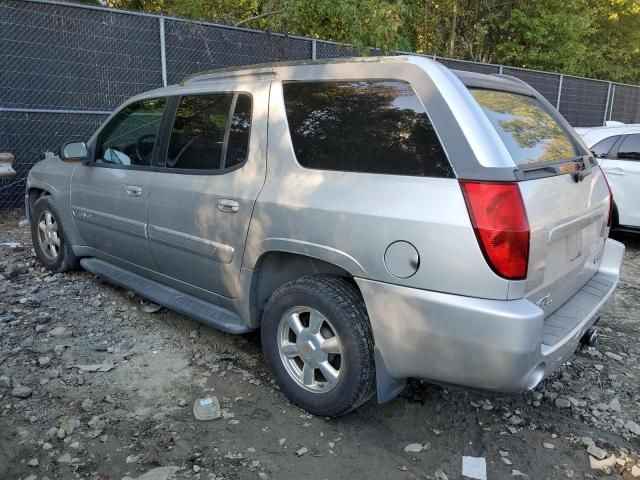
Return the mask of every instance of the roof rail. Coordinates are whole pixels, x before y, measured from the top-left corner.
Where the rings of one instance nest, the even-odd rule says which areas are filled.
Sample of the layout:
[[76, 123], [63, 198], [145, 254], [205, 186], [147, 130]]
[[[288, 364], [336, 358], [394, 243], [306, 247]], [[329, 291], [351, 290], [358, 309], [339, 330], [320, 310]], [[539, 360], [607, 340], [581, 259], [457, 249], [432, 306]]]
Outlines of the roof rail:
[[228, 77], [235, 77], [245, 75], [270, 75], [275, 73], [274, 69], [278, 67], [283, 67], [306, 66], [345, 63], [358, 63], [377, 62], [383, 60], [388, 61], [395, 58], [399, 61], [405, 55], [399, 56], [351, 57], [342, 57], [313, 60], [310, 59], [256, 64], [228, 67], [200, 72], [186, 76], [178, 83], [181, 85], [191, 84], [196, 82], [205, 81]]

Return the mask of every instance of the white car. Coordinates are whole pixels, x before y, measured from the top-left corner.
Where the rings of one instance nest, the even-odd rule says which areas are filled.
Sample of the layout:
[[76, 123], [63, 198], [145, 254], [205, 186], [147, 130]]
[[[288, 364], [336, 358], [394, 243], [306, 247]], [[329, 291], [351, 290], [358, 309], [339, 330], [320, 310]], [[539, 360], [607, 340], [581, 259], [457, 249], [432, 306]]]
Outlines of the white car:
[[640, 231], [640, 124], [625, 124], [618, 122], [606, 122], [606, 126], [599, 127], [577, 128], [575, 130], [594, 154], [605, 173], [613, 194], [614, 202], [613, 228], [620, 230], [635, 231]]

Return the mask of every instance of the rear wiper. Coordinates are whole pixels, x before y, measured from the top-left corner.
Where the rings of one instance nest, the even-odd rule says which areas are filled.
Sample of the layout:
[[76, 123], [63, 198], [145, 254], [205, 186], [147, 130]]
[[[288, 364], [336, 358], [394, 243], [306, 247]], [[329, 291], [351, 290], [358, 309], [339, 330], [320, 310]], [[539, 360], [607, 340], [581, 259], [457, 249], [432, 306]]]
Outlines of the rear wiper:
[[523, 168], [522, 166], [514, 172], [518, 179], [529, 179], [542, 177], [552, 175], [570, 174], [576, 183], [580, 182], [590, 174], [592, 170], [592, 163], [590, 154], [565, 160], [560, 164], [541, 164], [530, 166]]
[[571, 173], [572, 177], [576, 183], [581, 182], [587, 175], [591, 174], [592, 168], [592, 163], [590, 155], [586, 155], [577, 158], [577, 163], [582, 163], [582, 168], [575, 171]]

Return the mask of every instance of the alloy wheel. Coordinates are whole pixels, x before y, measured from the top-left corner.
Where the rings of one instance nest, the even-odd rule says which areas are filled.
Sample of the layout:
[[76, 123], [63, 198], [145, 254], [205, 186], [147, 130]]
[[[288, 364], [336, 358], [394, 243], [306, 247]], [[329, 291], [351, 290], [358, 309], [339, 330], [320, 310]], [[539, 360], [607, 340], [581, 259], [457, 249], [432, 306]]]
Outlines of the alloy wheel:
[[58, 257], [60, 253], [61, 240], [59, 235], [58, 224], [53, 214], [49, 210], [44, 210], [40, 215], [38, 221], [38, 240], [40, 248], [45, 256], [50, 260], [55, 261]]
[[280, 358], [292, 379], [300, 386], [306, 390], [315, 393], [325, 393], [336, 387], [342, 375], [342, 363], [343, 347], [335, 329], [326, 317], [316, 310], [310, 307], [294, 307], [286, 312], [280, 320], [278, 330], [278, 347]]

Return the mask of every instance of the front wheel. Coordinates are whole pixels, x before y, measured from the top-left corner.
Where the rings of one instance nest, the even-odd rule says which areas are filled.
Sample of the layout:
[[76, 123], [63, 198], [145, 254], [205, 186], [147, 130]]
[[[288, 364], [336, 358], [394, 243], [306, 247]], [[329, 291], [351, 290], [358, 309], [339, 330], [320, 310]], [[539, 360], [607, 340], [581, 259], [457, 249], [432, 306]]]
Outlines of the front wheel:
[[35, 253], [40, 262], [49, 270], [56, 273], [63, 272], [77, 268], [78, 262], [66, 240], [62, 226], [60, 222], [60, 217], [50, 197], [48, 196], [42, 196], [33, 205], [31, 212], [31, 232]]
[[330, 276], [312, 276], [301, 278], [280, 287], [271, 297], [265, 309], [261, 333], [264, 356], [282, 391], [295, 403], [310, 413], [326, 416], [338, 416], [353, 410], [371, 398], [375, 390], [375, 369], [373, 353], [373, 340], [368, 317], [362, 298], [356, 288], [346, 280]]

